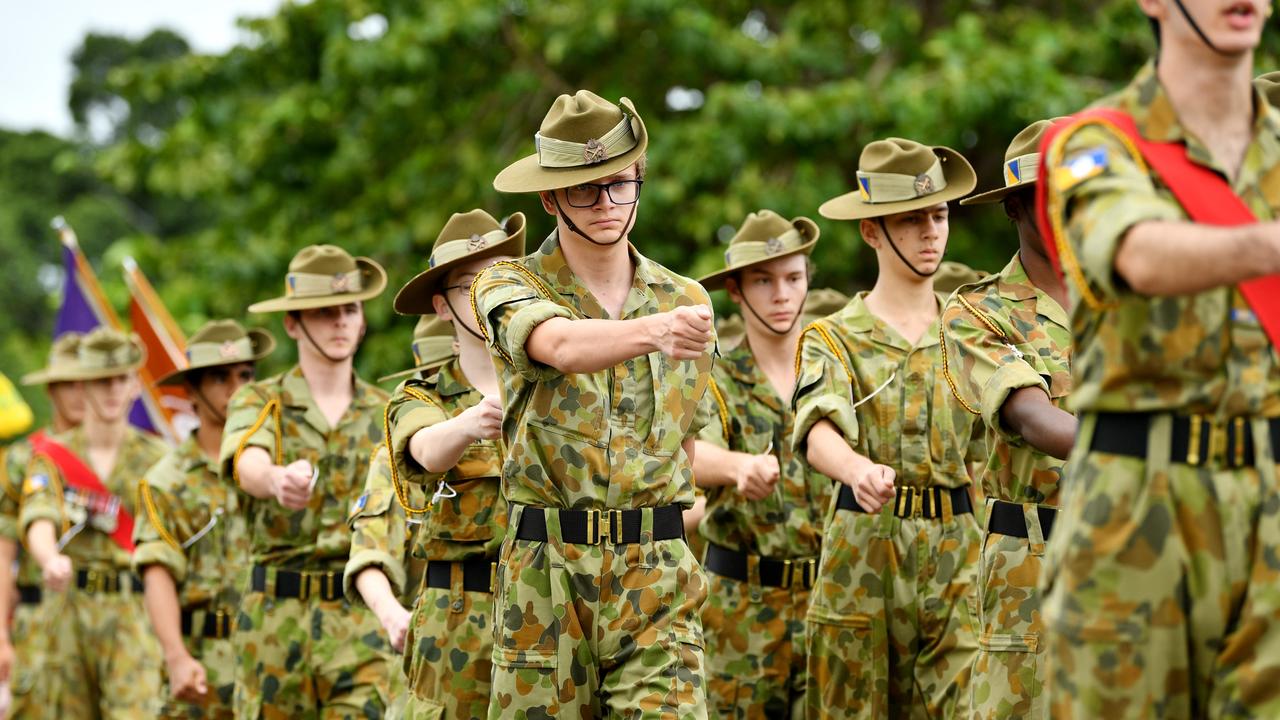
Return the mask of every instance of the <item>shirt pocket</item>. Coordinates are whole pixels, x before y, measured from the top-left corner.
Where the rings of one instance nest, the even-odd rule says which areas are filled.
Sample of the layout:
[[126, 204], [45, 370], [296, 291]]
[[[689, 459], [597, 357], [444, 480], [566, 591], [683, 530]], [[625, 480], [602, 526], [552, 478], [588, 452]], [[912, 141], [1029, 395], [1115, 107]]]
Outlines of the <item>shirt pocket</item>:
[[423, 519], [423, 533], [429, 538], [463, 542], [487, 541], [494, 538], [495, 515], [499, 512], [500, 498], [500, 478], [494, 474], [495, 465], [493, 459], [495, 448], [490, 444], [475, 444], [468, 449], [453, 470], [444, 480], [453, 491], [450, 497], [441, 497], [433, 503]]

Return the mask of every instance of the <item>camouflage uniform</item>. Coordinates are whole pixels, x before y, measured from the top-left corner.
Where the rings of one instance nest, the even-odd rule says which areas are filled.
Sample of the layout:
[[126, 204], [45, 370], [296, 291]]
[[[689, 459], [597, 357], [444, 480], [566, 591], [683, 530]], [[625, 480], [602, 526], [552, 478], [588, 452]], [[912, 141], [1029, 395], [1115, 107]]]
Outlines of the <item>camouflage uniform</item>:
[[[411, 380], [398, 387], [388, 408], [391, 421], [390, 443], [400, 484], [408, 491], [411, 508], [426, 510], [417, 516], [422, 524], [413, 547], [413, 557], [436, 570], [416, 596], [405, 655], [405, 669], [412, 692], [406, 717], [485, 718], [489, 707], [493, 649], [493, 570], [507, 523], [507, 505], [500, 495], [501, 453], [496, 441], [473, 442], [454, 468], [444, 473], [428, 473], [410, 456], [408, 445], [415, 432], [452, 418], [484, 399], [468, 382], [456, 358], [428, 378]], [[471, 588], [466, 581], [466, 565], [473, 565]], [[424, 499], [423, 487], [434, 495], [429, 501]], [[485, 588], [473, 584], [482, 579]]]
[[[973, 718], [1048, 718], [1048, 695], [1044, 688], [1046, 655], [1037, 584], [1051, 524], [1040, 520], [1056, 513], [1064, 462], [1031, 447], [1001, 421], [1001, 408], [1014, 390], [1038, 386], [1061, 408], [1070, 390], [1070, 333], [1066, 313], [1056, 301], [1032, 284], [1017, 255], [999, 274], [963, 287], [951, 298], [942, 315], [948, 380], [960, 401], [984, 421], [991, 449], [982, 477], [987, 512], [982, 556], [978, 571], [979, 647], [973, 678]], [[1022, 516], [1022, 534], [1003, 534], [993, 518], [1012, 512]]]
[[[1145, 297], [1125, 288], [1113, 266], [1117, 248], [1128, 229], [1147, 220], [1184, 221], [1187, 216], [1162, 181], [1128, 155], [1125, 143], [1103, 126], [1092, 124], [1061, 134], [1046, 157], [1050, 207], [1068, 210], [1051, 218], [1067, 232], [1056, 240], [1073, 298], [1073, 406], [1081, 419], [1061, 512], [1046, 558], [1044, 616], [1049, 632], [1053, 717], [1277, 717], [1280, 711], [1280, 577], [1280, 508], [1275, 461], [1280, 398], [1280, 368], [1275, 350], [1237, 289], [1228, 286], [1180, 297]], [[1231, 187], [1261, 221], [1276, 218], [1280, 188], [1275, 181], [1280, 163], [1280, 114], [1255, 92], [1253, 138]], [[1130, 113], [1143, 137], [1186, 144], [1190, 160], [1220, 172], [1206, 147], [1182, 128], [1167, 95], [1149, 64], [1126, 89], [1100, 103]]]
[[[809, 675], [805, 701], [809, 717], [949, 717], [960, 711], [976, 647], [973, 588], [980, 552], [980, 532], [974, 514], [954, 512], [957, 494], [939, 493], [939, 507], [927, 507], [916, 490], [966, 488], [970, 482], [965, 463], [982, 451], [981, 429], [958, 403], [940, 376], [939, 325], [935, 322], [913, 347], [867, 309], [861, 293], [839, 312], [809, 326], [802, 337], [795, 398], [796, 416], [793, 443], [801, 453], [810, 430], [821, 419], [831, 420], [855, 451], [896, 471], [896, 497], [876, 514], [838, 509], [840, 493], [834, 494], [827, 512], [820, 569], [807, 618]], [[905, 507], [907, 518], [894, 515]]]
[[[772, 494], [759, 501], [748, 500], [733, 486], [707, 488], [707, 513], [698, 529], [709, 543], [748, 555], [748, 574], [756, 563], [755, 579], [743, 582], [709, 570], [710, 590], [702, 615], [706, 645], [708, 700], [717, 718], [801, 717], [805, 678], [804, 625], [821, 542], [823, 515], [831, 498], [832, 482], [798, 458], [789, 442], [794, 418], [789, 403], [779, 398], [745, 342], [724, 355], [715, 365], [712, 390], [703, 401], [713, 410], [698, 439], [726, 449], [755, 455], [773, 453], [779, 461], [780, 478]], [[762, 586], [759, 564], [762, 558], [787, 562], [781, 587]]]
[[[479, 325], [490, 339], [504, 391], [503, 441], [508, 453], [503, 466], [503, 491], [512, 512], [499, 571], [493, 690], [489, 717], [600, 716], [704, 718], [703, 644], [699, 611], [707, 593], [706, 578], [682, 537], [653, 541], [660, 521], [665, 529], [670, 513], [651, 510], [675, 505], [675, 519], [694, 502], [691, 467], [681, 443], [696, 433], [695, 416], [710, 377], [712, 351], [693, 362], [674, 362], [659, 352], [627, 360], [601, 372], [565, 374], [530, 359], [524, 345], [535, 327], [551, 318], [605, 318], [609, 316], [571, 272], [554, 234], [535, 252], [515, 262], [500, 263], [482, 272], [471, 286]], [[698, 284], [676, 275], [631, 250], [635, 278], [621, 314], [625, 320], [710, 301]], [[544, 521], [546, 541], [520, 539], [522, 517]], [[584, 516], [553, 508], [584, 510], [589, 545], [563, 541], [577, 535], [568, 526]], [[629, 535], [627, 522], [638, 522], [640, 542], [610, 542]], [[644, 508], [621, 521], [621, 509]]]
[[[42, 571], [30, 553], [24, 550], [18, 524], [23, 480], [31, 453], [31, 446], [25, 439], [8, 446], [0, 466], [0, 536], [18, 544], [19, 550], [16, 579], [19, 597], [13, 612], [11, 636], [15, 657], [10, 683], [12, 694], [9, 718], [33, 718], [52, 717], [50, 708], [45, 701], [45, 692], [56, 696], [58, 692], [49, 687], [56, 679], [56, 673], [44, 671], [49, 645], [41, 630], [49, 622], [43, 615]], [[56, 669], [58, 664], [50, 660], [50, 667]], [[50, 435], [50, 428], [38, 431]]]
[[[74, 577], [66, 593], [48, 593], [41, 612], [47, 624], [41, 631], [50, 643], [44, 672], [58, 675], [52, 682], [58, 692], [41, 698], [58, 718], [123, 718], [155, 717], [162, 690], [160, 649], [147, 623], [139, 583], [130, 570], [130, 553], [114, 543], [109, 534], [118, 519], [105, 513], [90, 514], [84, 495], [68, 487], [54, 465], [40, 455], [33, 459], [25, 476], [19, 523], [23, 537], [36, 520], [49, 520], [60, 534], [89, 518], [87, 522], [61, 551], [72, 560]], [[105, 488], [121, 501], [121, 506], [137, 517], [135, 489], [142, 476], [167, 451], [164, 444], [129, 427], [109, 477], [100, 478]], [[87, 444], [82, 430], [74, 429], [52, 438], [79, 458], [87, 458]]]
[[219, 477], [217, 463], [206, 457], [192, 434], [151, 469], [139, 486], [139, 507], [145, 510], [135, 526], [133, 566], [140, 576], [147, 565], [160, 565], [172, 576], [178, 588], [184, 640], [188, 652], [205, 667], [209, 693], [204, 702], [194, 703], [168, 698], [162, 714], [168, 718], [233, 718], [235, 656], [230, 633], [246, 575], [249, 541], [241, 508], [240, 491]]
[[274, 499], [244, 498], [251, 543], [252, 579], [241, 603], [234, 638], [238, 659], [235, 706], [237, 718], [360, 717], [382, 714], [388, 699], [392, 653], [378, 621], [368, 609], [343, 599], [343, 568], [349, 556], [351, 533], [345, 522], [350, 508], [358, 496], [375, 448], [382, 442], [382, 410], [387, 393], [355, 377], [352, 402], [336, 428], [331, 428], [314, 400], [299, 366], [284, 373], [243, 387], [230, 401], [221, 454], [223, 477], [234, 478], [234, 463], [241, 449], [250, 446], [264, 448], [280, 465], [306, 459], [319, 472], [308, 508], [294, 512], [283, 507]]
[[[411, 608], [421, 588], [426, 562], [411, 556], [411, 548], [420, 520], [410, 520], [395, 497], [388, 453], [381, 445], [376, 451], [370, 465], [363, 493], [352, 505], [348, 521], [352, 534], [350, 554], [344, 572], [344, 594], [353, 605], [365, 603], [355, 584], [356, 577], [365, 569], [375, 566], [385, 574], [402, 607]], [[392, 667], [389, 672], [389, 691], [391, 700], [385, 716], [389, 720], [403, 717], [407, 694], [403, 673]], [[420, 506], [425, 500], [424, 491], [416, 485], [404, 488], [411, 506]]]

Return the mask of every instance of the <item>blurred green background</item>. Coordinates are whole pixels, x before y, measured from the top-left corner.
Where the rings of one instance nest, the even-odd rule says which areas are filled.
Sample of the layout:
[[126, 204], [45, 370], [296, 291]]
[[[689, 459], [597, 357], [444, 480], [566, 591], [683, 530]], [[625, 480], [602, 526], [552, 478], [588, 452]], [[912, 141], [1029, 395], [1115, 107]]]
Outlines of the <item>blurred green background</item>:
[[[642, 252], [680, 272], [695, 276], [718, 267], [726, 240], [747, 212], [763, 207], [816, 218], [823, 229], [814, 284], [849, 291], [869, 285], [875, 258], [850, 225], [825, 221], [815, 211], [822, 200], [850, 189], [862, 145], [889, 134], [957, 148], [978, 168], [981, 189], [998, 184], [1005, 145], [1032, 120], [1073, 112], [1126, 82], [1153, 51], [1152, 35], [1134, 0], [1069, 3], [1046, 0], [897, 0], [890, 2], [525, 1], [431, 0], [314, 0], [284, 5], [274, 16], [241, 21], [249, 40], [220, 56], [193, 54], [182, 37], [162, 29], [140, 39], [89, 34], [76, 52], [70, 101], [79, 139], [0, 131], [0, 251], [5, 259], [6, 308], [0, 315], [0, 369], [14, 379], [44, 362], [58, 299], [60, 247], [48, 221], [60, 213], [72, 224], [119, 311], [127, 306], [119, 261], [133, 255], [188, 334], [210, 317], [242, 317], [249, 302], [280, 293], [287, 260], [306, 243], [332, 242], [385, 264], [394, 290], [424, 266], [431, 242], [450, 213], [479, 206], [500, 217], [520, 209], [530, 216], [530, 249], [553, 227], [533, 196], [499, 196], [490, 185], [498, 169], [532, 150], [532, 136], [555, 95], [586, 87], [608, 98], [631, 97], [650, 129], [649, 177], [633, 239]], [[949, 258], [992, 272], [1001, 268], [1017, 242], [999, 207], [953, 209]], [[368, 306], [371, 331], [357, 361], [369, 379], [407, 366], [412, 320], [393, 314], [390, 293]], [[1271, 32], [1258, 56], [1259, 71], [1275, 69], [1279, 39]], [[287, 346], [266, 367], [273, 372], [293, 361]], [[283, 334], [275, 316], [248, 319]], [[44, 398], [25, 393], [43, 418]]]

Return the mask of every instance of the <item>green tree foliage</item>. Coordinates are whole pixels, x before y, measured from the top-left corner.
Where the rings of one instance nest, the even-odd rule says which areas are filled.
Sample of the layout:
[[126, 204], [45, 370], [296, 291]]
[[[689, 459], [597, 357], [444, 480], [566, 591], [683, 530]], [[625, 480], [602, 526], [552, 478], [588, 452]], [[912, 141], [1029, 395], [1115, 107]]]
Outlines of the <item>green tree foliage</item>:
[[[306, 243], [333, 242], [386, 264], [395, 288], [424, 266], [431, 242], [450, 213], [480, 206], [499, 216], [521, 209], [531, 218], [531, 247], [553, 226], [534, 197], [498, 196], [490, 185], [498, 169], [533, 149], [532, 136], [554, 96], [586, 86], [609, 98], [631, 97], [651, 129], [650, 173], [633, 239], [643, 252], [689, 275], [716, 268], [731, 230], [747, 212], [762, 207], [815, 217], [819, 202], [851, 188], [861, 147], [875, 138], [894, 135], [958, 148], [976, 164], [984, 188], [999, 183], [1003, 149], [1017, 131], [1033, 120], [1072, 112], [1127, 81], [1152, 52], [1152, 36], [1133, 0], [1067, 3], [1038, 0], [907, 0], [879, 3], [634, 0], [625, 3], [447, 0], [313, 0], [243, 24], [250, 41], [218, 57], [193, 54], [120, 66], [108, 74], [107, 91], [129, 107], [177, 108], [154, 133], [127, 132], [96, 156], [96, 167], [124, 196], [181, 200], [191, 213], [150, 238], [128, 237], [122, 241], [152, 277], [179, 319], [189, 329], [207, 316], [240, 316], [249, 302], [278, 293], [288, 259]], [[1000, 268], [1017, 243], [999, 208], [954, 210], [950, 257], [989, 271]], [[816, 251], [817, 283], [848, 290], [866, 286], [874, 276], [874, 257], [850, 224], [819, 220], [825, 234]], [[398, 369], [407, 362], [411, 320], [394, 318], [389, 296], [368, 307], [372, 330], [359, 363], [367, 375]], [[1275, 68], [1276, 39], [1269, 35], [1258, 66]]]

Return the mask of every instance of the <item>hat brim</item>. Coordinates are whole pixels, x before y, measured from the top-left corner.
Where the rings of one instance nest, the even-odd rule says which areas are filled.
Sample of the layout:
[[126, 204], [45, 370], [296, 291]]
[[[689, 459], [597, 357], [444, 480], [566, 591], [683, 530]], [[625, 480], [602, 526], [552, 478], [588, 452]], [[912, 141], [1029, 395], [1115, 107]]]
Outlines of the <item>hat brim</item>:
[[1014, 185], [1006, 186], [970, 196], [960, 201], [961, 205], [965, 206], [989, 204], [993, 204], [1001, 202], [1010, 195], [1021, 190], [1034, 190], [1037, 182], [1034, 178]]
[[747, 268], [770, 262], [785, 257], [799, 253], [810, 254], [818, 239], [820, 231], [815, 222], [806, 217], [792, 218], [791, 223], [801, 234], [805, 241], [803, 245], [787, 252], [731, 266], [698, 279], [699, 283], [709, 292], [723, 289], [726, 281], [729, 277]]
[[869, 203], [863, 200], [860, 190], [844, 194], [824, 202], [818, 210], [823, 217], [835, 220], [856, 220], [881, 217], [917, 210], [964, 197], [973, 191], [977, 183], [976, 173], [964, 157], [949, 148], [937, 146], [932, 149], [942, 162], [946, 187], [940, 191], [926, 196], [901, 201], [881, 203]]
[[455, 356], [450, 354], [450, 356], [434, 360], [417, 366], [413, 368], [388, 375], [378, 378], [376, 382], [380, 384], [386, 382], [409, 377], [422, 372], [426, 372], [436, 370], [449, 363]]
[[137, 353], [137, 359], [125, 366], [109, 368], [96, 368], [92, 369], [72, 368], [63, 373], [60, 381], [68, 382], [97, 380], [127, 375], [135, 373], [145, 365], [147, 353], [140, 343], [134, 341], [133, 346]]
[[623, 171], [640, 159], [646, 153], [648, 142], [647, 129], [628, 98], [621, 98], [619, 102], [629, 110], [637, 128], [633, 129], [637, 141], [635, 147], [616, 157], [597, 164], [567, 168], [545, 168], [540, 165], [538, 153], [522, 158], [503, 169], [494, 180], [493, 185], [497, 191], [507, 193], [527, 193], [548, 191], [565, 188], [611, 176]]
[[19, 381], [20, 385], [29, 387], [34, 386], [50, 385], [61, 382], [73, 382], [76, 380], [66, 376], [68, 369], [56, 369], [47, 367], [26, 374], [21, 377]]
[[259, 313], [288, 312], [344, 305], [354, 302], [360, 302], [377, 297], [385, 290], [387, 283], [387, 276], [385, 271], [378, 263], [367, 257], [358, 257], [354, 259], [361, 272], [363, 290], [353, 293], [307, 297], [295, 297], [283, 296], [262, 301], [249, 306], [249, 312]]
[[250, 362], [256, 363], [267, 357], [274, 352], [276, 344], [273, 336], [264, 330], [255, 328], [245, 331], [251, 342], [252, 354], [249, 359], [239, 359], [188, 367], [174, 371], [161, 377], [155, 383], [160, 386], [174, 386], [183, 384], [191, 372], [210, 368], [227, 366]]
[[392, 304], [397, 313], [407, 315], [435, 315], [436, 311], [432, 303], [432, 296], [438, 292], [438, 286], [444, 279], [449, 271], [464, 263], [495, 256], [506, 256], [519, 257], [524, 255], [526, 225], [524, 213], [516, 212], [509, 217], [503, 229], [509, 234], [508, 239], [500, 243], [462, 256], [423, 271], [413, 278], [398, 291]]

